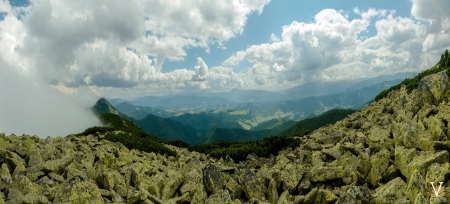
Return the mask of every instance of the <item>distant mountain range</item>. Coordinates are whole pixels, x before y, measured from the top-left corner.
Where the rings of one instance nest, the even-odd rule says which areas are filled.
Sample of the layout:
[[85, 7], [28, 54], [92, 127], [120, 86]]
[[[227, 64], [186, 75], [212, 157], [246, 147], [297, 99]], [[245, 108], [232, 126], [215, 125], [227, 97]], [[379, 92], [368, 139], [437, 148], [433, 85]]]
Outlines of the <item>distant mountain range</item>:
[[[401, 73], [396, 75], [375, 77], [370, 79], [320, 83], [308, 83], [286, 90], [282, 93], [257, 90], [243, 90], [235, 89], [225, 93], [212, 93], [204, 91], [191, 95], [185, 94], [161, 97], [151, 96], [143, 97], [135, 100], [127, 101], [120, 99], [111, 99], [111, 104], [104, 98], [100, 99], [93, 108], [98, 112], [112, 113], [133, 122], [145, 132], [166, 140], [182, 140], [190, 144], [206, 143], [223, 140], [232, 141], [244, 141], [261, 139], [270, 135], [288, 135], [304, 129], [310, 129], [315, 126], [305, 126], [305, 119], [325, 113], [322, 120], [327, 121], [335, 121], [326, 117], [330, 115], [337, 119], [348, 112], [326, 112], [335, 109], [360, 109], [375, 98], [378, 93], [401, 82], [405, 77], [411, 77], [414, 73]], [[381, 81], [385, 79], [389, 81]], [[319, 124], [323, 123], [313, 122]]]
[[[322, 115], [314, 117], [297, 122], [291, 120], [281, 119], [275, 119], [262, 123], [251, 130], [247, 130], [240, 128], [225, 128], [215, 125], [205, 132], [205, 129], [201, 130], [191, 126], [169, 118], [165, 119], [151, 114], [140, 120], [129, 117], [121, 113], [116, 109], [105, 99], [101, 97], [93, 107], [94, 112], [99, 113], [107, 113], [117, 115], [136, 125], [143, 131], [148, 134], [153, 135], [164, 140], [181, 140], [191, 144], [197, 144], [210, 143], [220, 141], [246, 141], [259, 140], [271, 135], [291, 135], [300, 130], [314, 130], [324, 125], [333, 123], [344, 118], [348, 115], [354, 112], [354, 110], [335, 110], [329, 111]], [[126, 126], [130, 126], [124, 120], [123, 123]]]
[[[278, 101], [250, 102], [207, 105], [205, 104], [194, 107], [176, 108], [136, 106], [130, 102], [119, 102], [115, 105], [119, 111], [130, 117], [139, 120], [143, 119], [149, 114], [164, 118], [168, 118], [191, 126], [202, 131], [206, 131], [217, 125], [223, 128], [240, 128], [248, 130], [254, 130], [254, 128], [262, 123], [272, 120], [284, 119], [297, 121], [311, 116], [320, 114], [333, 109], [359, 109], [363, 107], [382, 91], [401, 82], [402, 79], [381, 82], [376, 84], [372, 84], [378, 80], [372, 79], [363, 81], [349, 87], [345, 88], [342, 92], [328, 95], [314, 96], [303, 98], [299, 96], [297, 100]], [[236, 91], [233, 92], [246, 92], [242, 90]], [[361, 86], [358, 90], [357, 86]]]
[[227, 104], [273, 102], [292, 101], [315, 96], [315, 97], [346, 92], [355, 92], [362, 88], [367, 87], [387, 81], [393, 81], [412, 77], [415, 73], [409, 72], [404, 73], [399, 73], [392, 75], [383, 75], [373, 78], [335, 81], [331, 82], [310, 82], [284, 90], [280, 93], [262, 90], [241, 90], [235, 88], [228, 92], [216, 93], [205, 91], [195, 93], [191, 93], [163, 96], [146, 96], [131, 100], [115, 99], [108, 99], [115, 106], [120, 103], [127, 102], [135, 106], [150, 107], [160, 107], [176, 109], [184, 108], [191, 111], [208, 110], [212, 110], [220, 108]]

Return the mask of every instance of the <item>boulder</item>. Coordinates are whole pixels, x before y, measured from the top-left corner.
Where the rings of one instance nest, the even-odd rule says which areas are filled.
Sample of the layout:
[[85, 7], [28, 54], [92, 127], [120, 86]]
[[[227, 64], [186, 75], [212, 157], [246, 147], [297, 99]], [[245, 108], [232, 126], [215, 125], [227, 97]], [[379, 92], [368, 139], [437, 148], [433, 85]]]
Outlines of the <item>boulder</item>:
[[372, 199], [372, 195], [370, 191], [367, 187], [363, 186], [350, 186], [346, 192], [342, 194], [341, 195], [336, 203], [339, 204], [369, 204]]
[[314, 138], [314, 142], [315, 142], [319, 144], [335, 144], [341, 140], [342, 136], [342, 132], [341, 131], [337, 131], [333, 133], [328, 135], [322, 134], [311, 135], [312, 138]]
[[407, 200], [406, 189], [407, 191], [407, 186], [405, 182], [399, 177], [397, 177], [386, 184], [382, 185], [375, 190], [375, 194], [373, 194], [373, 198], [371, 202], [375, 204], [381, 204], [398, 202], [403, 200]]
[[434, 183], [442, 182], [446, 181], [450, 179], [450, 165], [448, 162], [443, 164], [435, 163], [431, 164], [428, 168], [428, 170], [426, 174], [425, 181], [428, 185], [431, 182], [436, 182]]
[[327, 204], [335, 204], [338, 199], [338, 198], [334, 193], [329, 190], [325, 189], [319, 189], [316, 195], [316, 197], [314, 203]]
[[430, 133], [431, 133], [432, 139], [432, 140], [437, 141], [443, 141], [448, 140], [447, 136], [444, 134], [446, 133], [445, 129], [445, 125], [441, 120], [434, 116], [430, 116], [427, 121], [426, 119], [426, 124]]
[[[231, 199], [241, 199], [241, 196], [243, 191], [241, 185], [239, 185], [239, 183], [232, 178], [231, 177], [225, 185], [225, 191], [226, 189], [229, 193], [231, 197]], [[269, 188], [270, 190], [270, 186], [269, 184]], [[273, 182], [275, 182], [274, 180]]]
[[329, 180], [337, 179], [342, 178], [346, 175], [344, 173], [344, 169], [342, 166], [334, 167], [327, 167], [315, 166], [311, 168], [309, 172], [310, 180], [314, 182], [321, 182]]
[[310, 192], [305, 195], [304, 198], [303, 203], [306, 204], [310, 204], [315, 203], [315, 201], [318, 190], [317, 188], [313, 188]]
[[56, 192], [55, 197], [53, 203], [79, 203], [81, 204], [86, 203], [103, 203], [103, 198], [102, 198], [100, 190], [95, 183], [82, 177], [73, 177], [73, 178], [65, 182], [59, 186]]
[[271, 179], [270, 179], [267, 191], [267, 195], [268, 201], [272, 203], [276, 203], [277, 202], [279, 197], [278, 195], [278, 191], [276, 182], [273, 178]]
[[233, 202], [229, 193], [227, 190], [219, 189], [219, 190], [209, 197], [205, 202], [205, 204], [215, 204], [219, 203], [228, 204], [234, 203]]
[[288, 163], [279, 173], [280, 177], [279, 178], [281, 182], [283, 191], [286, 190], [290, 192], [290, 193], [294, 193], [294, 191], [296, 191], [298, 185], [303, 175], [303, 168], [297, 164], [292, 163]]
[[371, 149], [377, 149], [381, 150], [381, 148], [390, 149], [394, 147], [394, 143], [393, 139], [390, 138], [390, 134], [388, 130], [381, 128], [377, 126], [373, 126], [368, 132], [367, 143]]
[[119, 172], [108, 169], [104, 171], [96, 178], [96, 181], [99, 187], [100, 188], [108, 190], [114, 190], [117, 194], [121, 196], [125, 196], [127, 192], [127, 187], [125, 181], [125, 179]]
[[73, 159], [73, 158], [68, 155], [67, 156], [61, 159], [51, 160], [49, 160], [43, 163], [43, 168], [44, 172], [51, 172], [58, 173], [62, 173], [65, 168], [71, 163], [72, 163]]
[[4, 190], [7, 187], [13, 182], [9, 169], [6, 163], [4, 163], [1, 165], [0, 174], [0, 191]]
[[251, 199], [264, 200], [265, 198], [266, 186], [257, 179], [255, 175], [250, 169], [245, 167], [246, 168], [241, 169], [239, 173], [240, 173], [238, 177], [243, 190], [248, 198]]
[[370, 185], [374, 187], [380, 186], [379, 185], [379, 183], [382, 179], [383, 174], [384, 174], [389, 166], [389, 161], [390, 153], [387, 149], [383, 149], [383, 150], [371, 156], [370, 160], [371, 164], [371, 168], [369, 173], [366, 178]]
[[207, 164], [203, 169], [203, 180], [205, 188], [209, 195], [211, 195], [223, 188], [224, 184], [223, 182], [222, 175], [218, 167], [212, 164]]
[[206, 190], [202, 184], [195, 192], [193, 197], [191, 201], [192, 204], [201, 204], [205, 203], [208, 197]]
[[7, 150], [3, 152], [2, 151], [0, 148], [0, 158], [4, 158], [4, 163], [6, 163], [7, 164], [9, 169], [11, 170], [15, 169], [18, 165], [22, 165], [25, 166], [26, 164], [24, 160], [18, 155], [14, 152], [9, 151]]
[[172, 197], [177, 189], [179, 188], [185, 177], [185, 175], [184, 173], [180, 173], [172, 177], [166, 178], [165, 184], [162, 190], [161, 194], [161, 198], [164, 200], [166, 200]]
[[395, 164], [400, 171], [405, 177], [409, 178], [409, 174], [408, 166], [413, 159], [416, 155], [417, 154], [417, 150], [413, 148], [409, 149], [404, 147], [405, 146], [396, 146], [395, 151]]
[[410, 201], [415, 200], [418, 196], [419, 198], [419, 194], [422, 196], [430, 192], [427, 192], [428, 189], [427, 184], [426, 185], [425, 180], [417, 169], [412, 173], [412, 174], [410, 178], [409, 179], [408, 185], [406, 190], [406, 194]]
[[270, 202], [272, 203], [283, 204], [287, 204], [291, 203], [290, 200], [291, 196], [292, 197], [289, 192], [290, 191], [285, 190], [287, 191], [285, 191], [282, 193], [281, 194], [277, 202]]
[[31, 150], [29, 155], [27, 156], [29, 157], [28, 161], [28, 165], [29, 167], [41, 164], [42, 163], [42, 159], [41, 152], [38, 150], [40, 149], [34, 148], [35, 149]]
[[444, 150], [442, 151], [423, 151], [413, 158], [413, 160], [407, 165], [407, 169], [403, 175], [407, 178], [409, 178], [413, 171], [418, 170], [422, 177], [425, 177], [427, 172], [428, 167], [434, 163], [436, 163], [443, 164], [448, 162], [449, 160], [449, 155], [448, 151]]
[[423, 77], [420, 81], [417, 90], [417, 99], [419, 106], [423, 107], [426, 104], [437, 105], [444, 100], [450, 97], [449, 89], [450, 91], [450, 82], [448, 77], [445, 71], [441, 71], [441, 72]]
[[19, 177], [12, 182], [11, 186], [8, 187], [9, 191], [7, 199], [10, 200], [7, 202], [16, 203], [14, 202], [21, 203], [40, 203], [38, 202], [48, 203], [48, 199], [44, 196], [42, 194], [42, 187], [30, 181], [26, 176], [20, 175]]

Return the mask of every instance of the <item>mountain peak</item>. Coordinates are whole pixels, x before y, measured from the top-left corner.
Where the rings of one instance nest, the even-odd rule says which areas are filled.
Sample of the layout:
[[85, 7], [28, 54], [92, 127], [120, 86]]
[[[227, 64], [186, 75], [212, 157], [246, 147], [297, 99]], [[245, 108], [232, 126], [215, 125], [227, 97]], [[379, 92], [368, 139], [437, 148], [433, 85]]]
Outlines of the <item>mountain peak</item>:
[[110, 113], [118, 115], [120, 115], [118, 110], [111, 105], [106, 99], [102, 97], [102, 98], [99, 99], [93, 107], [94, 112], [99, 113]]

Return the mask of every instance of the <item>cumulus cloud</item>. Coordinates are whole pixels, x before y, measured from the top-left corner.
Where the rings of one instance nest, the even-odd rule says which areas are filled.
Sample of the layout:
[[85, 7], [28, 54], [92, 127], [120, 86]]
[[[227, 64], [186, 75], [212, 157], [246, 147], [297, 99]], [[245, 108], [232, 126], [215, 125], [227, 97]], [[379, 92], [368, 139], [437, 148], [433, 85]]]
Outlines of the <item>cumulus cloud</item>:
[[[19, 7], [14, 13], [8, 2], [3, 1], [0, 5], [1, 10], [10, 13], [9, 17], [16, 20], [23, 29], [21, 33], [7, 33], [3, 32], [4, 38], [16, 38], [19, 45], [13, 48], [23, 60], [28, 59], [28, 70], [33, 70], [49, 84], [62, 84], [73, 87], [92, 85], [100, 87], [133, 87], [139, 84], [158, 83], [168, 77], [161, 73], [164, 60], [178, 61], [186, 58], [186, 49], [194, 47], [201, 47], [208, 51], [210, 44], [225, 48], [224, 42], [241, 34], [245, 25], [248, 15], [253, 12], [262, 12], [263, 8], [270, 0], [235, 1], [231, 3], [225, 0], [210, 2], [201, 2], [192, 0], [175, 2], [150, 0], [138, 0], [125, 3], [119, 0], [105, 1], [91, 1], [85, 0], [75, 1], [35, 0], [26, 8], [20, 8], [25, 16], [21, 21], [17, 19]], [[12, 20], [6, 21], [5, 26], [9, 26]]]
[[438, 49], [443, 49], [450, 44], [450, 13], [448, 12], [450, 8], [450, 2], [445, 0], [432, 0], [428, 1], [420, 0], [412, 0], [413, 5], [412, 7], [411, 14], [417, 19], [429, 23], [429, 26], [426, 27], [427, 35], [426, 39], [423, 43], [423, 51], [432, 51]]
[[270, 37], [269, 42], [277, 42], [281, 40], [276, 36], [276, 35], [272, 33]]
[[[250, 46], [246, 50], [238, 51], [225, 61], [223, 65], [234, 66], [245, 60], [253, 64], [248, 74], [259, 75], [254, 81], [258, 84], [276, 83], [289, 84], [296, 84], [312, 80], [333, 80], [354, 78], [371, 77], [383, 74], [391, 74], [404, 71], [419, 71], [433, 66], [444, 49], [450, 46], [450, 39], [446, 30], [449, 20], [443, 21], [449, 15], [446, 9], [438, 9], [444, 11], [439, 14], [427, 15], [426, 3], [417, 0], [413, 2], [412, 14], [417, 18], [431, 22], [438, 21], [441, 25], [438, 31], [431, 31], [432, 26], [420, 22], [411, 18], [395, 16], [395, 11], [390, 11], [371, 8], [365, 12], [355, 7], [353, 12], [361, 16], [350, 21], [342, 12], [331, 9], [322, 10], [316, 15], [312, 23], [294, 22], [282, 28], [282, 37], [280, 41], [270, 41], [264, 44]], [[376, 35], [365, 39], [360, 36], [373, 23], [376, 28]], [[438, 5], [449, 8], [447, 4], [442, 1]]]
[[197, 57], [197, 63], [195, 67], [195, 74], [193, 76], [193, 80], [196, 81], [203, 81], [207, 80], [208, 76], [208, 67], [204, 61], [199, 57]]
[[[8, 13], [0, 24], [1, 40], [0, 51], [5, 61], [20, 75], [31, 76], [64, 92], [71, 93], [78, 89], [114, 97], [127, 95], [132, 96], [182, 91], [193, 89], [228, 90], [232, 88], [267, 88], [291, 86], [311, 80], [331, 80], [366, 77], [405, 71], [417, 71], [434, 65], [444, 48], [450, 46], [448, 2], [444, 0], [434, 0], [430, 3], [422, 0], [413, 0], [412, 17], [400, 17], [395, 15], [395, 11], [371, 8], [367, 10], [352, 9], [359, 16], [352, 20], [342, 11], [326, 9], [316, 13], [313, 22], [294, 22], [281, 28], [281, 34], [267, 36], [268, 43], [248, 46], [245, 50], [237, 51], [218, 67], [208, 67], [204, 59], [198, 58], [196, 66], [164, 72], [164, 61], [181, 61], [185, 59], [190, 48], [202, 48], [209, 52], [211, 46], [225, 48], [226, 42], [242, 33], [249, 14], [254, 12], [261, 13], [270, 0], [213, 1], [201, 2], [193, 0], [175, 1], [137, 0], [125, 3], [119, 0], [103, 1], [73, 1], [35, 0], [26, 8], [12, 8], [7, 1], [0, 1], [0, 12]], [[250, 62], [251, 66], [238, 74], [232, 70], [243, 61]], [[362, 38], [361, 34], [366, 33], [370, 24], [376, 27], [376, 35]]]
[[[345, 18], [341, 13], [331, 9], [327, 9], [320, 12], [316, 15], [314, 23], [294, 22], [289, 25], [283, 27], [282, 38], [280, 42], [276, 42], [250, 46], [246, 51], [240, 51], [225, 61], [224, 65], [235, 65], [244, 60], [253, 63], [252, 72], [257, 73], [273, 73], [279, 83], [287, 82], [279, 79], [285, 79], [288, 81], [294, 81], [301, 82], [325, 69], [335, 64], [350, 60], [349, 55], [357, 48], [358, 34], [364, 30], [370, 23], [366, 20], [358, 19], [350, 21]], [[260, 78], [257, 82], [261, 82]]]

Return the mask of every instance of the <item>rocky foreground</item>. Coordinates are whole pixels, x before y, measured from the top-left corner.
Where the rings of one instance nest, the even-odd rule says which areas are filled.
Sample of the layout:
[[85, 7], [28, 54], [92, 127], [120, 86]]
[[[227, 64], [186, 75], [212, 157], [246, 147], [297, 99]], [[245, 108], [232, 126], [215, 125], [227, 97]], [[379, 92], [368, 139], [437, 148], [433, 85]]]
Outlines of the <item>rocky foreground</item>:
[[[121, 144], [99, 139], [91, 135], [80, 137], [75, 136], [41, 139], [35, 136], [0, 135], [0, 203], [214, 203], [449, 203], [450, 193], [446, 193], [446, 189], [450, 189], [450, 166], [449, 161], [450, 139], [450, 82], [445, 72], [423, 78], [418, 89], [407, 95], [405, 88], [390, 93], [387, 98], [371, 104], [336, 124], [324, 127], [302, 138], [303, 143], [297, 149], [281, 151], [277, 157], [263, 158], [249, 155], [247, 161], [237, 164], [228, 157], [218, 160], [199, 153], [171, 146], [177, 153], [178, 157], [170, 157], [128, 149]], [[429, 182], [434, 182], [435, 190]]]

